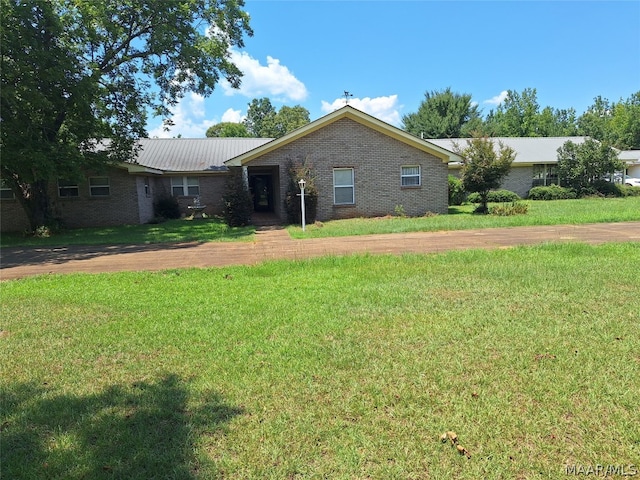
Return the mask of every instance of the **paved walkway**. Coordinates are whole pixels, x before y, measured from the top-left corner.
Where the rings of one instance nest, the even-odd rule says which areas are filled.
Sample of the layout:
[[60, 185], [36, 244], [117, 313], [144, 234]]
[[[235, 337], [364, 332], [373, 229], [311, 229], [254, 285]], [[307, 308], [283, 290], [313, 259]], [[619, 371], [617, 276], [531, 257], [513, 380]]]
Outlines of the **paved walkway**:
[[146, 245], [82, 246], [35, 248], [4, 248], [0, 253], [0, 280], [9, 280], [38, 274], [84, 272], [88, 273], [169, 269], [191, 267], [216, 267], [245, 264], [254, 264], [277, 259], [300, 259], [328, 255], [346, 255], [358, 253], [387, 254], [418, 253], [431, 253], [474, 248], [491, 249], [551, 242], [582, 242], [592, 244], [635, 241], [640, 243], [640, 222], [500, 228], [453, 231], [387, 234], [317, 239], [292, 240], [283, 228], [258, 230], [254, 242], [220, 242]]

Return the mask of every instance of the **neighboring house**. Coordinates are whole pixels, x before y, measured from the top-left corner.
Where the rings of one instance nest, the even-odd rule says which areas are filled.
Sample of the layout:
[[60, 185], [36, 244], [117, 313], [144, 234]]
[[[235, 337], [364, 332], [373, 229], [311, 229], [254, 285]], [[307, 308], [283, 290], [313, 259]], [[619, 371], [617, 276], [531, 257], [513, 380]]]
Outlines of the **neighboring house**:
[[624, 161], [627, 167], [626, 172], [628, 176], [636, 178], [640, 178], [640, 150], [627, 150], [625, 151], [619, 151], [618, 158], [623, 161]]
[[[177, 198], [185, 215], [189, 214], [188, 208], [197, 196], [209, 215], [221, 213], [224, 184], [230, 168], [242, 167], [253, 195], [255, 210], [270, 212], [283, 223], [286, 219], [284, 199], [288, 182], [287, 165], [292, 161], [308, 161], [313, 167], [319, 192], [317, 218], [322, 221], [340, 218], [381, 216], [393, 213], [400, 204], [409, 216], [423, 215], [427, 212], [446, 213], [448, 164], [462, 161], [460, 157], [443, 147], [416, 137], [347, 105], [278, 139], [231, 138], [175, 139], [140, 139], [142, 149], [136, 160], [87, 175], [84, 181], [76, 184], [60, 180], [50, 187], [54, 213], [68, 228], [148, 223], [154, 218], [153, 203], [167, 194]], [[19, 231], [28, 228], [28, 222], [20, 205], [3, 183], [0, 187], [0, 219], [2, 231]]]
[[[581, 145], [589, 137], [581, 136], [571, 137], [493, 137], [495, 151], [499, 149], [499, 142], [513, 149], [516, 154], [511, 170], [503, 183], [502, 188], [515, 192], [522, 197], [526, 197], [531, 187], [559, 184], [557, 165], [558, 149], [568, 141]], [[626, 174], [632, 177], [640, 177], [640, 150], [620, 151], [617, 157], [626, 164]], [[467, 147], [467, 138], [453, 138], [451, 139], [429, 139], [428, 141], [448, 150], [456, 152]], [[450, 173], [456, 176], [460, 176], [462, 166], [461, 162], [452, 162], [449, 166]]]
[[[522, 197], [526, 197], [531, 188], [537, 186], [545, 186], [558, 183], [557, 161], [558, 149], [568, 141], [578, 144], [582, 143], [589, 137], [496, 137], [492, 139], [496, 152], [499, 147], [499, 142], [513, 149], [516, 155], [510, 172], [503, 182], [502, 188], [515, 192]], [[462, 138], [452, 139], [430, 139], [429, 141], [444, 148], [454, 151], [466, 148], [468, 139]], [[449, 165], [450, 173], [460, 176], [461, 163], [453, 163]]]

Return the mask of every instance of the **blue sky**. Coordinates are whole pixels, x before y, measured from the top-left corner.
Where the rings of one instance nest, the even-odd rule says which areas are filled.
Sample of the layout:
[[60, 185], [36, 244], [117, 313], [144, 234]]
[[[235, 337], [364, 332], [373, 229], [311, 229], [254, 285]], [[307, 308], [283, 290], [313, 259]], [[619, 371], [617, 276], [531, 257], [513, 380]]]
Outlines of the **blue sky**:
[[192, 94], [187, 95], [174, 110], [175, 127], [164, 133], [159, 118], [149, 119], [149, 136], [204, 137], [207, 127], [222, 121], [241, 121], [252, 99], [268, 97], [275, 107], [302, 105], [314, 120], [344, 105], [344, 90], [352, 93], [349, 104], [399, 127], [403, 115], [417, 111], [426, 92], [451, 88], [454, 92], [470, 94], [485, 115], [500, 102], [507, 90], [521, 92], [526, 88], [535, 88], [540, 107], [575, 108], [579, 116], [591, 105], [597, 95], [616, 102], [640, 90], [640, 1], [447, 1], [366, 1], [246, 0], [245, 9], [250, 14], [254, 37], [246, 37], [244, 48], [230, 52], [245, 75], [242, 87], [235, 91], [222, 82], [211, 97], [205, 98]]

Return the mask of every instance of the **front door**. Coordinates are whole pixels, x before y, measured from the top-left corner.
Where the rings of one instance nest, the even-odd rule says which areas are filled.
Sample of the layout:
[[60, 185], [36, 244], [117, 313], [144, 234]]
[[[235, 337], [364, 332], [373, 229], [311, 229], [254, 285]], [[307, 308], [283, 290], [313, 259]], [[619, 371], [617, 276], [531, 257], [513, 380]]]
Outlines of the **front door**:
[[250, 188], [253, 198], [254, 211], [259, 212], [273, 212], [273, 193], [272, 176], [268, 174], [257, 174], [250, 176]]

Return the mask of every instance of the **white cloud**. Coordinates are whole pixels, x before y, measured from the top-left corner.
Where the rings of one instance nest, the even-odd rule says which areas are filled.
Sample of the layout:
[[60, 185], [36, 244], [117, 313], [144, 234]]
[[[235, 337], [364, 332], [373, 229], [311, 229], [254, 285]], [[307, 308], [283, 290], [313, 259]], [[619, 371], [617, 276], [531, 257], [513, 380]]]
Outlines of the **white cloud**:
[[495, 105], [499, 105], [506, 99], [508, 95], [508, 91], [505, 90], [500, 92], [500, 94], [489, 99], [484, 101], [483, 103], [486, 104]]
[[209, 119], [205, 118], [204, 97], [195, 93], [189, 93], [174, 107], [171, 119], [174, 125], [170, 127], [168, 131], [164, 130], [163, 125], [160, 125], [148, 132], [149, 137], [166, 138], [176, 137], [180, 135], [185, 138], [202, 138], [206, 136], [206, 130], [211, 126], [219, 122], [214, 119]]
[[241, 114], [241, 110], [233, 110], [231, 107], [224, 112], [222, 116], [221, 121], [222, 122], [241, 123], [246, 117]]
[[226, 80], [220, 81], [226, 95], [230, 96], [240, 94], [249, 98], [256, 98], [265, 96], [283, 101], [303, 101], [308, 97], [308, 92], [304, 84], [296, 78], [294, 74], [285, 66], [281, 64], [279, 59], [267, 55], [267, 66], [261, 65], [259, 60], [252, 58], [248, 53], [231, 50], [231, 60], [243, 73], [240, 89], [233, 89]]
[[[392, 125], [399, 126], [401, 121], [399, 110], [402, 106], [398, 104], [398, 95], [390, 95], [381, 97], [371, 98], [367, 97], [363, 98], [349, 98], [348, 104], [353, 107]], [[339, 98], [330, 103], [322, 101], [321, 111], [329, 113], [345, 106], [345, 98]]]

